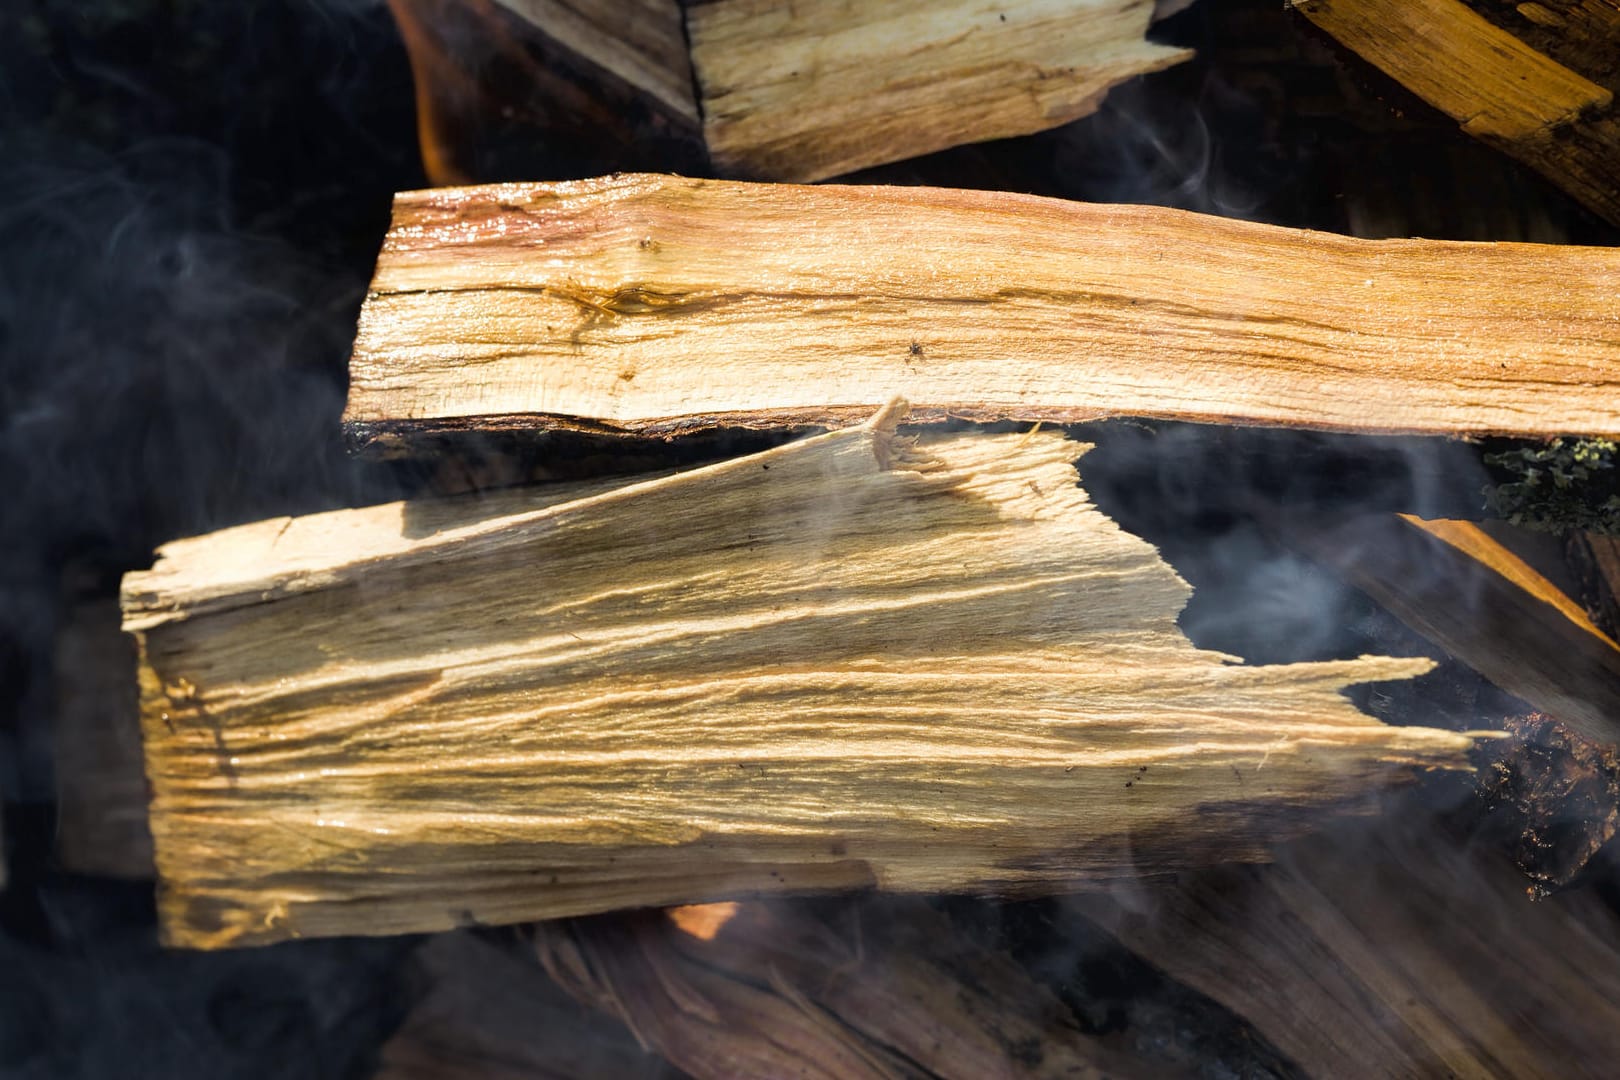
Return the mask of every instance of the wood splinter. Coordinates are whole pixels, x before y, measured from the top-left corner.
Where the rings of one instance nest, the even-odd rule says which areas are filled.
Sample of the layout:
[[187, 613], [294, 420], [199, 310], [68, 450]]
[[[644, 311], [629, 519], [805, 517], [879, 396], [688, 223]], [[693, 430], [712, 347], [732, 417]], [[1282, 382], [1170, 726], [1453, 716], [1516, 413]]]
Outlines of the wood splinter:
[[167, 545], [154, 569], [124, 579], [125, 625], [140, 641], [142, 710], [164, 928], [170, 943], [208, 948], [314, 935], [399, 933], [785, 892], [871, 887], [907, 892], [1042, 893], [1097, 879], [1266, 855], [1269, 845], [1413, 767], [1461, 768], [1473, 738], [1456, 732], [1385, 725], [1357, 711], [1339, 692], [1346, 684], [1420, 675], [1429, 660], [1377, 658], [1253, 668], [1193, 646], [1175, 626], [1190, 590], [1149, 544], [1124, 532], [1091, 504], [1070, 461], [1085, 449], [1054, 433], [903, 438], [894, 406], [867, 424], [666, 478], [361, 509], [266, 521]]

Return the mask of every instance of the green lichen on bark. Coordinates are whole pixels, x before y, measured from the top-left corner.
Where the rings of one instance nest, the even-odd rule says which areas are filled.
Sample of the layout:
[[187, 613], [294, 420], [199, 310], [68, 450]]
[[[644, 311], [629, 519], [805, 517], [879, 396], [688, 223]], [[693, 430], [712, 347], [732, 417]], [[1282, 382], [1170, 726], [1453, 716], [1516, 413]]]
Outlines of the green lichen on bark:
[[1544, 444], [1515, 444], [1484, 455], [1484, 462], [1493, 469], [1500, 482], [1484, 488], [1488, 506], [1513, 524], [1550, 532], [1563, 532], [1575, 529], [1620, 536], [1620, 444], [1610, 440], [1586, 438], [1558, 438]]

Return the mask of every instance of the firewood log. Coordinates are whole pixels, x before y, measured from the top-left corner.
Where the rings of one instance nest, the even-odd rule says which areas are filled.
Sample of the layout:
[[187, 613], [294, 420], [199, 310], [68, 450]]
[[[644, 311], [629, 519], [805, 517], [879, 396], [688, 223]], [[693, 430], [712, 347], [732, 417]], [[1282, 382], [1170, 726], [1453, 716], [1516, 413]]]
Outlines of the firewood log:
[[673, 1078], [681, 1075], [656, 1056], [639, 1047], [633, 1035], [620, 1024], [578, 1003], [555, 984], [519, 941], [506, 948], [463, 931], [431, 937], [413, 957], [417, 976], [426, 983], [426, 991], [382, 1050], [374, 1080], [614, 1080]]
[[867, 424], [659, 480], [425, 505], [401, 504], [263, 522], [165, 546], [154, 569], [124, 579], [125, 626], [140, 640], [142, 713], [167, 940], [208, 947], [309, 935], [416, 931], [789, 891], [875, 886], [896, 891], [1048, 892], [1085, 879], [1264, 854], [1271, 839], [1300, 829], [1317, 809], [1359, 799], [1400, 765], [1459, 767], [1472, 739], [1456, 732], [1382, 725], [1338, 694], [1346, 683], [1404, 678], [1428, 670], [1429, 660], [1378, 658], [1253, 668], [1192, 646], [1174, 622], [1190, 591], [1148, 544], [1125, 533], [1090, 504], [1069, 461], [1081, 450], [1057, 434], [955, 435], [920, 445], [896, 434], [893, 407]]
[[839, 0], [804, 0], [788, 5], [752, 0], [618, 0], [582, 5], [552, 0], [499, 0], [507, 8], [532, 24], [566, 64], [607, 97], [645, 101], [647, 110], [684, 120], [701, 133], [714, 168], [733, 175], [800, 181], [815, 180], [963, 144], [1049, 129], [1095, 111], [1111, 86], [1187, 59], [1191, 52], [1150, 43], [1144, 37], [1155, 13], [1153, 0], [984, 3], [980, 0], [874, 0], [854, 6]]
[[1620, 919], [1589, 889], [1531, 903], [1518, 873], [1492, 853], [1470, 851], [1403, 816], [1403, 826], [1340, 830], [1289, 847], [1272, 867], [1222, 868], [1196, 874], [1172, 888], [1144, 888], [1121, 898], [1079, 897], [1074, 903], [1153, 964], [1239, 1013], [1310, 1077], [1596, 1077], [1609, 1075], [1620, 1046]]
[[1001, 193], [870, 187], [792, 187], [636, 175], [558, 184], [522, 184], [401, 194], [359, 327], [346, 418], [358, 441], [399, 439], [458, 429], [557, 427], [664, 434], [711, 427], [854, 423], [897, 393], [909, 397], [919, 420], [951, 416], [1072, 422], [1116, 415], [1434, 434], [1620, 433], [1620, 250], [1566, 246], [1350, 239], [1149, 207], [1090, 205]]
[[778, 901], [734, 904], [695, 934], [681, 930], [680, 910], [540, 924], [534, 932], [537, 951], [548, 969], [572, 994], [626, 1023], [639, 1037], [693, 1077], [955, 1078], [1160, 1077], [1174, 1073], [1155, 1064], [1133, 1061], [1081, 1031], [1069, 1009], [1009, 957], [974, 943], [920, 900], [862, 900], [834, 906]]
[[55, 767], [57, 796], [56, 853], [61, 866], [76, 873], [148, 881], [154, 874], [138, 708], [135, 643], [120, 627], [121, 615], [116, 597], [75, 602], [66, 613], [56, 641]]
[[1620, 189], [1613, 180], [1620, 172], [1620, 110], [1613, 99], [1620, 86], [1620, 8], [1608, 0], [1551, 0], [1513, 5], [1470, 0], [1290, 0], [1303, 15], [1351, 50], [1457, 121], [1466, 132], [1530, 165], [1609, 222], [1620, 223]]

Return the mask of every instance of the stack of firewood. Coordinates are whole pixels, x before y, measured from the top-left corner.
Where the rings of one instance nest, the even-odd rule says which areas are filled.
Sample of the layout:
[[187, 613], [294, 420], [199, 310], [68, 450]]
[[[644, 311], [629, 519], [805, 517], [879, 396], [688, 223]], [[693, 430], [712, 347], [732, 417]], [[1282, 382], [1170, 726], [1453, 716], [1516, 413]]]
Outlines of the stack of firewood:
[[[1620, 437], [1620, 249], [1564, 245], [1356, 239], [1171, 210], [933, 188], [825, 186], [637, 174], [576, 181], [445, 188], [400, 194], [357, 331], [346, 422], [357, 453], [444, 462], [438, 491], [411, 501], [263, 521], [171, 543], [109, 603], [83, 603], [61, 638], [63, 687], [61, 859], [82, 872], [157, 878], [166, 941], [202, 950], [329, 935], [421, 933], [425, 995], [384, 1056], [386, 1075], [1009, 1076], [1193, 1074], [1215, 1051], [1178, 1038], [1125, 1037], [1050, 960], [1086, 932], [1226, 1020], [1231, 1060], [1266, 1075], [1553, 1075], [1600, 1070], [1620, 1046], [1620, 919], [1589, 889], [1526, 900], [1574, 883], [1620, 824], [1620, 648], [1613, 639], [1614, 542], [1587, 528], [1553, 544], [1516, 527], [1356, 504], [1305, 515], [1256, 497], [1233, 507], [1259, 534], [1364, 593], [1408, 639], [1394, 654], [1252, 663], [1195, 642], [1179, 622], [1194, 590], [1154, 544], [1121, 526], [1105, 498], [1110, 420], [1185, 426], [1207, 448], [1237, 427], [1334, 433], [1350, 455], [1399, 437], [1484, 441], [1580, 488]], [[946, 146], [1051, 127], [1093, 110], [1109, 86], [1184, 56], [1145, 40], [1155, 4], [888, 4], [616, 3], [586, 15], [565, 4], [506, 0], [576, 90], [690, 127], [718, 173], [809, 180]], [[1620, 195], [1602, 174], [1614, 68], [1574, 70], [1611, 25], [1592, 5], [1519, 5], [1534, 34], [1452, 0], [1389, 4], [1300, 2], [1311, 21], [1607, 215]], [[1401, 789], [1423, 775], [1472, 775], [1515, 827], [1523, 872]], [[1492, 685], [1509, 710], [1392, 710], [1438, 662]], [[1383, 26], [1406, 20], [1455, 63], [1421, 62]], [[399, 2], [396, 13], [426, 49], [440, 5]], [[519, 450], [483, 477], [447, 467], [492, 444]]]

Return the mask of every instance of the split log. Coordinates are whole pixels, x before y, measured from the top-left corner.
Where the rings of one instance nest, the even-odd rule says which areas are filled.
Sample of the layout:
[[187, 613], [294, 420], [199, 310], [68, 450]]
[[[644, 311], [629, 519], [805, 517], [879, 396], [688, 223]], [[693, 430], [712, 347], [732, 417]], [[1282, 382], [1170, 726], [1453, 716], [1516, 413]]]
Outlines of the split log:
[[842, 0], [803, 0], [790, 6], [755, 0], [618, 0], [583, 5], [555, 0], [499, 0], [504, 6], [533, 24], [570, 66], [609, 97], [646, 101], [650, 110], [684, 119], [700, 132], [714, 166], [722, 172], [765, 179], [812, 181], [961, 144], [1037, 132], [1093, 113], [1112, 85], [1183, 61], [1191, 52], [1150, 43], [1144, 37], [1155, 13], [1152, 0], [984, 3], [980, 0], [875, 0], [854, 6]]
[[1466, 521], [1428, 521], [1407, 515], [1374, 515], [1339, 521], [1318, 530], [1288, 529], [1286, 539], [1363, 591], [1403, 622], [1504, 690], [1570, 726], [1586, 738], [1602, 744], [1620, 744], [1620, 647], [1589, 620], [1583, 609], [1477, 525]]
[[699, 1080], [740, 1077], [913, 1078], [995, 1078], [1168, 1076], [1172, 1071], [1134, 1061], [1082, 1032], [1066, 1006], [1007, 956], [975, 944], [924, 903], [914, 900], [862, 901], [831, 908], [788, 902], [737, 904], [694, 934], [664, 913], [586, 919], [535, 927], [536, 948], [548, 971], [575, 996], [622, 1020], [645, 1042]]
[[714, 427], [853, 423], [897, 393], [911, 399], [918, 419], [952, 416], [1072, 422], [1117, 415], [1433, 434], [1620, 433], [1620, 250], [1563, 246], [1351, 239], [1143, 206], [1100, 206], [1000, 193], [911, 188], [771, 186], [635, 175], [585, 181], [402, 193], [361, 318], [345, 418], [357, 440], [397, 446], [399, 439], [461, 429], [559, 427], [660, 434]]
[[1128, 946], [1173, 976], [1235, 1010], [1312, 1077], [1606, 1077], [1620, 1049], [1620, 922], [1598, 896], [1585, 890], [1530, 903], [1518, 874], [1504, 863], [1411, 828], [1403, 836], [1346, 829], [1295, 845], [1265, 868], [1225, 868], [1199, 873], [1175, 888], [1147, 889], [1120, 900], [1083, 897], [1075, 902]]
[[80, 874], [149, 881], [154, 873], [136, 684], [135, 640], [121, 630], [118, 600], [109, 598], [76, 602], [66, 613], [56, 641], [56, 712], [54, 722], [57, 804], [56, 855], [63, 868]]
[[1620, 8], [1610, 0], [1547, 0], [1516, 5], [1470, 0], [1290, 0], [1304, 16], [1354, 52], [1460, 123], [1464, 131], [1539, 171], [1598, 214], [1620, 225], [1620, 192], [1613, 180], [1620, 172], [1620, 109], [1613, 100], [1620, 87]]
[[394, 1036], [383, 1046], [374, 1080], [626, 1080], [633, 1078], [673, 1078], [680, 1075], [657, 1057], [640, 1048], [629, 1030], [575, 1001], [549, 978], [531, 956], [518, 954], [519, 942], [505, 948], [463, 932], [435, 936], [424, 944], [413, 959], [419, 976], [427, 981], [426, 995], [414, 1006]]
[[124, 579], [125, 626], [140, 640], [143, 725], [167, 940], [204, 948], [310, 935], [405, 932], [791, 891], [873, 886], [900, 891], [1048, 892], [1090, 878], [1264, 855], [1271, 840], [1304, 827], [1317, 809], [1360, 798], [1403, 765], [1458, 767], [1472, 739], [1454, 732], [1386, 726], [1355, 710], [1338, 692], [1347, 683], [1408, 677], [1429, 669], [1425, 659], [1380, 659], [1248, 668], [1192, 646], [1174, 625], [1189, 590], [1148, 544], [1123, 532], [1089, 503], [1070, 461], [1081, 449], [1054, 434], [946, 437], [920, 447], [895, 434], [893, 408], [863, 426], [659, 480], [559, 493], [522, 491], [429, 507], [402, 504], [264, 522], [166, 546], [154, 570]]

